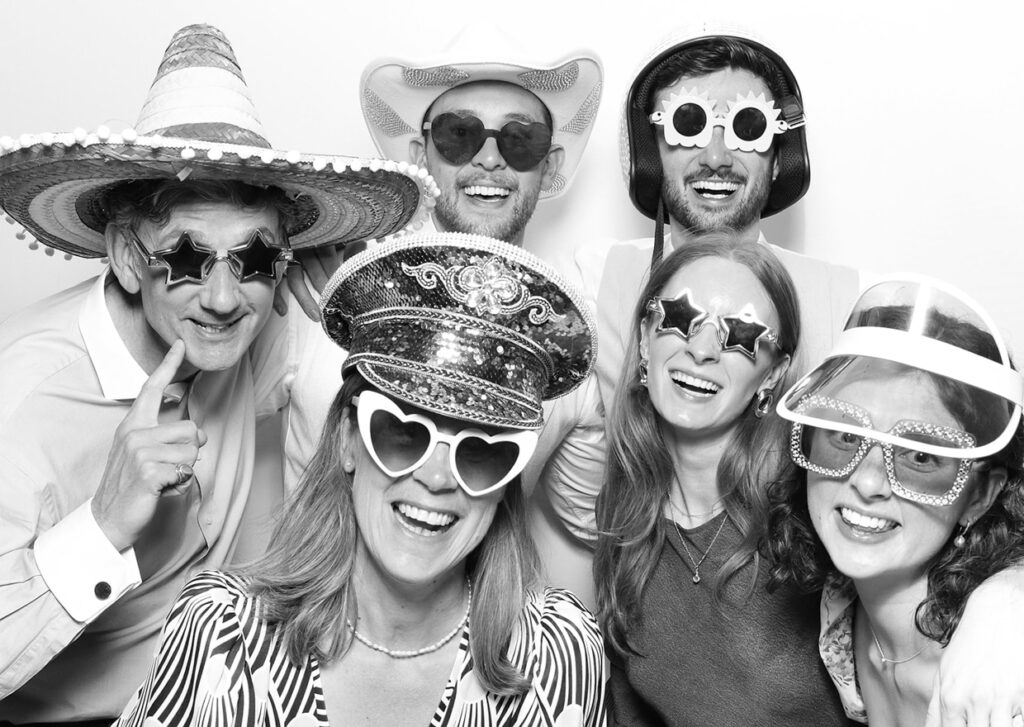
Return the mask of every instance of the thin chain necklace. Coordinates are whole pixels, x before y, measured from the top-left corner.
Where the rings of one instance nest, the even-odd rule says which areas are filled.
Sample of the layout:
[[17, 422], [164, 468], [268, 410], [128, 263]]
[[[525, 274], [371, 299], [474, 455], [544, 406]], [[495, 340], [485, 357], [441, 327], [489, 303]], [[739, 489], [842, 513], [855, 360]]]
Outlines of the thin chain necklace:
[[377, 644], [360, 634], [350, 620], [346, 618], [346, 625], [356, 639], [369, 648], [382, 653], [394, 659], [404, 659], [413, 658], [437, 651], [453, 639], [469, 623], [472, 601], [472, 584], [467, 575], [466, 582], [468, 591], [466, 609], [462, 618], [452, 631], [433, 644], [416, 650], [396, 650]]
[[699, 584], [701, 580], [699, 569], [701, 565], [707, 557], [722, 531], [728, 518], [728, 513], [725, 514], [715, 534], [706, 549], [698, 560], [694, 558], [686, 544], [686, 538], [677, 521], [672, 520], [675, 526], [686, 554], [693, 566], [694, 575], [691, 580], [695, 584]]
[[868, 620], [868, 627], [883, 664], [891, 664], [895, 665], [909, 662], [921, 655], [925, 649], [925, 646], [909, 657], [899, 659], [886, 657], [883, 651], [878, 638], [869, 619]]

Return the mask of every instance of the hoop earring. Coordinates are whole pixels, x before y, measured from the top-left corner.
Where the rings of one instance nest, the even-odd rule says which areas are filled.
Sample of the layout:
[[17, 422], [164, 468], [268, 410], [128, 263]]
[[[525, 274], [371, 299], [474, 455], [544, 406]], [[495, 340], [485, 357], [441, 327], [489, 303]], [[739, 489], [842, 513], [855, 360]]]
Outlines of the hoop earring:
[[956, 548], [961, 549], [965, 547], [966, 543], [966, 537], [968, 530], [972, 524], [969, 519], [966, 523], [958, 525], [959, 529], [957, 535], [954, 537], [953, 544]]
[[768, 414], [774, 398], [772, 390], [767, 388], [758, 392], [755, 402], [754, 409], [755, 418], [761, 419]]
[[646, 357], [641, 357], [638, 363], [639, 382], [642, 386], [646, 387], [648, 383], [648, 367], [649, 361]]

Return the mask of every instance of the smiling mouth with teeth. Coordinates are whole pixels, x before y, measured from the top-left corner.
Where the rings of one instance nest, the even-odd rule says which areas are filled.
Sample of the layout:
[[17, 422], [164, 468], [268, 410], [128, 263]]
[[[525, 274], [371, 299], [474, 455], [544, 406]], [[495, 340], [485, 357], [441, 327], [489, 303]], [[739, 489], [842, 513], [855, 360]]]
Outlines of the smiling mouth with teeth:
[[463, 191], [467, 196], [489, 199], [505, 198], [509, 196], [511, 192], [509, 189], [502, 187], [477, 185], [463, 187]]
[[894, 521], [884, 518], [868, 516], [846, 507], [841, 507], [839, 510], [840, 516], [844, 523], [859, 531], [871, 533], [880, 533], [895, 529], [899, 525]]
[[707, 199], [726, 199], [736, 192], [741, 188], [741, 184], [735, 181], [715, 180], [709, 180], [705, 179], [692, 182], [691, 187], [696, 194]]
[[210, 323], [206, 323], [193, 319], [192, 318], [192, 323], [201, 330], [212, 334], [222, 333], [232, 328], [238, 321], [233, 321], [229, 323], [216, 324]]
[[688, 392], [710, 397], [717, 393], [721, 387], [710, 381], [686, 374], [681, 372], [674, 371], [670, 373], [671, 380], [680, 388]]
[[407, 529], [416, 534], [429, 537], [436, 536], [448, 531], [460, 519], [456, 515], [423, 509], [407, 503], [399, 502], [392, 505], [393, 510], [397, 513], [399, 522]]

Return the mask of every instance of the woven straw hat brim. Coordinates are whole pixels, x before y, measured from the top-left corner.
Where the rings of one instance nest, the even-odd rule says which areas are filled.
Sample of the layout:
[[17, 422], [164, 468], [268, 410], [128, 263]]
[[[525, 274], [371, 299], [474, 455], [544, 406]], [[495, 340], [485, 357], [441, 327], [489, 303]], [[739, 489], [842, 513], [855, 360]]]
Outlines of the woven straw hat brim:
[[552, 143], [565, 149], [565, 159], [550, 189], [541, 191], [540, 199], [555, 198], [567, 190], [579, 165], [599, 108], [603, 83], [603, 69], [596, 55], [591, 51], [577, 50], [551, 65], [532, 65], [504, 62], [450, 62], [443, 58], [429, 64], [394, 58], [378, 59], [367, 66], [360, 81], [360, 103], [370, 133], [382, 156], [393, 159], [409, 159], [409, 141], [422, 136], [421, 129], [425, 113], [437, 98], [450, 89], [476, 81], [501, 81], [522, 87], [534, 94], [544, 103], [552, 117], [553, 126]]
[[434, 184], [425, 172], [384, 160], [364, 160], [347, 157], [301, 155], [295, 152], [159, 136], [109, 135], [105, 139], [79, 133], [26, 136], [0, 150], [0, 207], [44, 244], [84, 258], [105, 256], [104, 229], [108, 219], [101, 200], [107, 190], [121, 182], [149, 179], [196, 179], [235, 180], [258, 186], [278, 186], [294, 197], [296, 222], [288, 232], [293, 250], [391, 236], [428, 213], [423, 202], [432, 198]]
[[[674, 32], [650, 53], [634, 75], [623, 105], [620, 126], [619, 151], [623, 176], [632, 202], [641, 213], [651, 219], [655, 219], [664, 174], [654, 131], [649, 121], [646, 107], [650, 96], [649, 82], [663, 61], [695, 43], [714, 37], [734, 38], [760, 50], [778, 66], [791, 92], [802, 106], [802, 97], [794, 74], [784, 58], [765, 41], [749, 31], [732, 25], [704, 22], [693, 28]], [[805, 127], [801, 126], [776, 137], [775, 150], [780, 172], [772, 184], [770, 193], [761, 217], [767, 217], [794, 205], [807, 191], [810, 183], [810, 168]]]

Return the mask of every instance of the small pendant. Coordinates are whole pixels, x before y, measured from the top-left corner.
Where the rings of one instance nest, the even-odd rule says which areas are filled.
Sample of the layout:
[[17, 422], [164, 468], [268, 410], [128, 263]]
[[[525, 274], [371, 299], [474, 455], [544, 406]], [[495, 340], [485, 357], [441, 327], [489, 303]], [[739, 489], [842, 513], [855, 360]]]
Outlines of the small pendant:
[[699, 584], [701, 581], [700, 574], [695, 572], [692, 578], [692, 582], [695, 584]]

